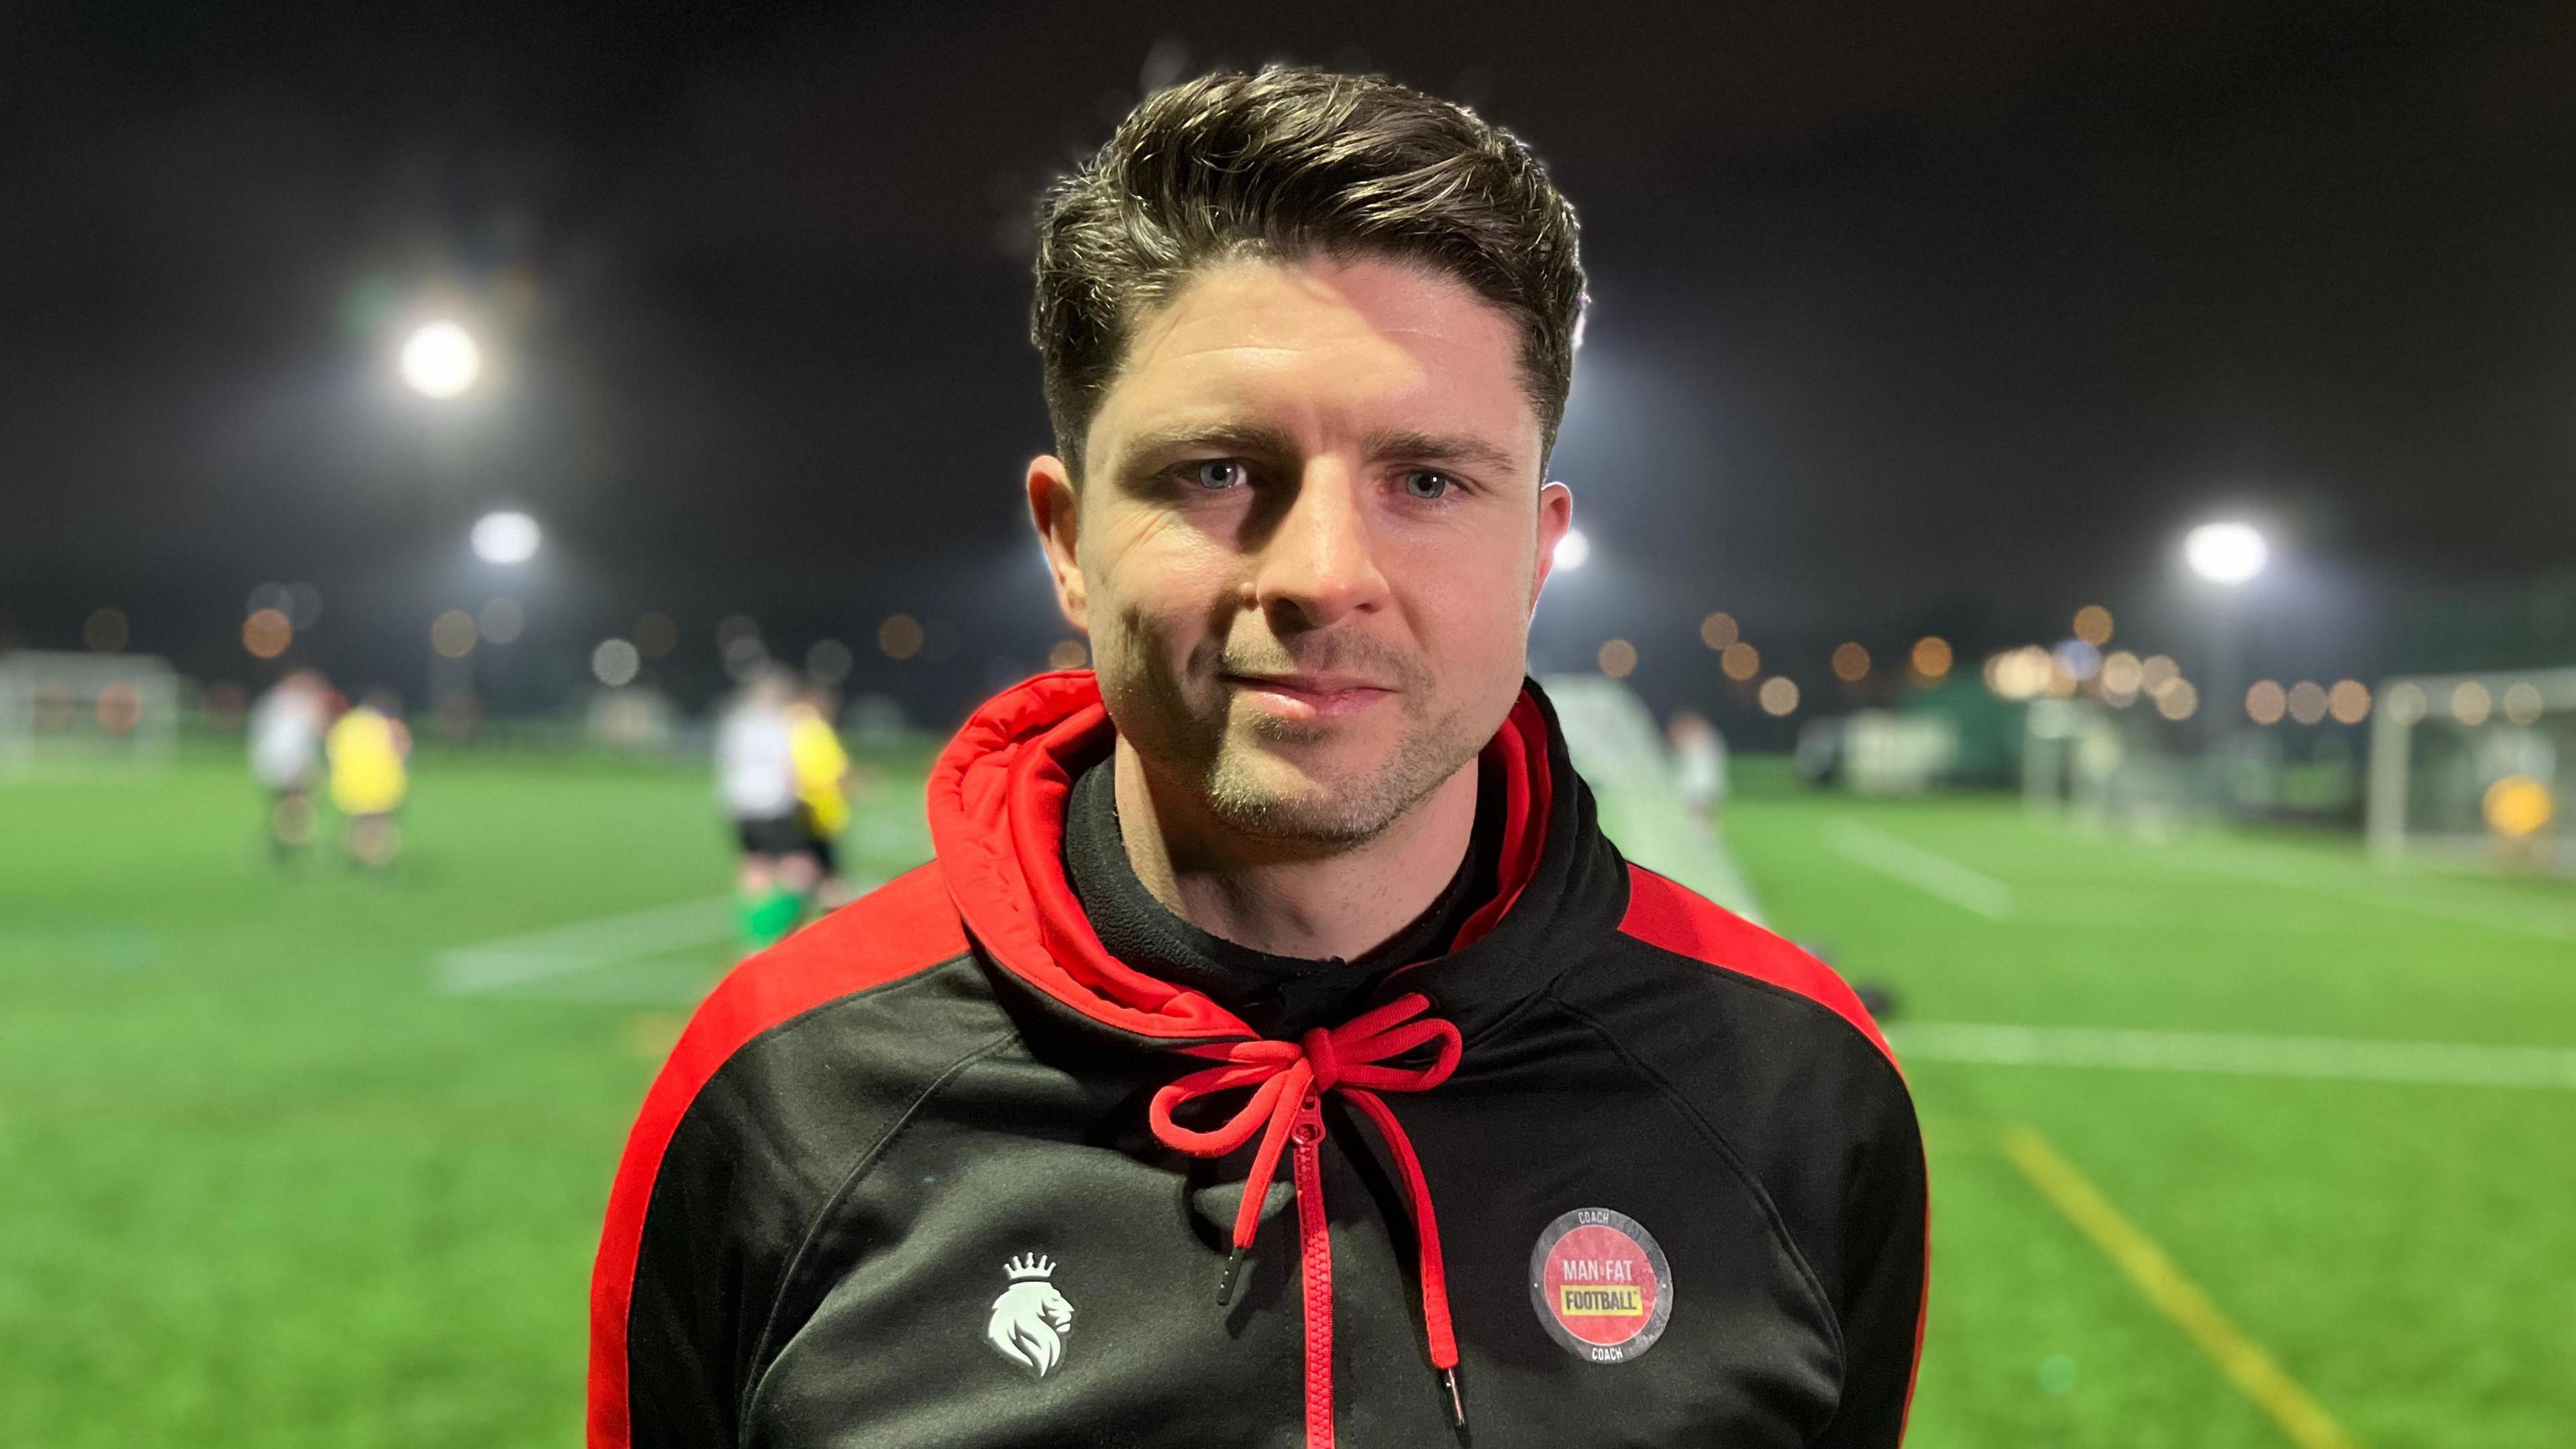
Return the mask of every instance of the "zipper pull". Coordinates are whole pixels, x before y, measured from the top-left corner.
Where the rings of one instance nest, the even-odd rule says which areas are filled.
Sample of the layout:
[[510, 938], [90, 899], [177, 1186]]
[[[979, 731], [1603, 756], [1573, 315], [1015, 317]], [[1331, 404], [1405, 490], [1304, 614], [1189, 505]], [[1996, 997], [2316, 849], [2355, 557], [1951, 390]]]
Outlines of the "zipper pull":
[[1320, 1097], [1311, 1093], [1305, 1097], [1291, 1131], [1291, 1140], [1300, 1152], [1311, 1155], [1325, 1134], [1325, 1125], [1320, 1112]]

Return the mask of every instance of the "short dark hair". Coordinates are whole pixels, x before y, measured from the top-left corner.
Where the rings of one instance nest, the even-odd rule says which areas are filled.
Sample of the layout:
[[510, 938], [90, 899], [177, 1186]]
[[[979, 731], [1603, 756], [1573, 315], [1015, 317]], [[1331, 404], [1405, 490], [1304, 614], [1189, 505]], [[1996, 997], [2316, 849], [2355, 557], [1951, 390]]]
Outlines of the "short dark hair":
[[1516, 322], [1521, 334], [1521, 370], [1551, 450], [1568, 395], [1584, 291], [1575, 215], [1524, 142], [1461, 106], [1380, 77], [1273, 65], [1255, 73], [1216, 73], [1149, 96], [1129, 114], [1094, 158], [1047, 190], [1040, 207], [1032, 335], [1043, 362], [1045, 395], [1059, 452], [1078, 473], [1084, 436], [1123, 359], [1132, 322], [1206, 265], [1236, 258], [1379, 255], [1421, 263], [1453, 276]]

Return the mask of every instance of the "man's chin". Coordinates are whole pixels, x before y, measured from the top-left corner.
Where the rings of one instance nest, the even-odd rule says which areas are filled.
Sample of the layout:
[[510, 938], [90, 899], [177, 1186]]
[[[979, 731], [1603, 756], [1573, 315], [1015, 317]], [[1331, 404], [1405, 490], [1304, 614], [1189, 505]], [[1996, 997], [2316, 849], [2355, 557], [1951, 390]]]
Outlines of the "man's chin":
[[1208, 783], [1208, 802], [1213, 812], [1232, 828], [1247, 835], [1328, 845], [1356, 844], [1378, 836], [1414, 802], [1413, 794], [1383, 760], [1364, 764], [1294, 759], [1269, 750], [1236, 747], [1221, 755]]

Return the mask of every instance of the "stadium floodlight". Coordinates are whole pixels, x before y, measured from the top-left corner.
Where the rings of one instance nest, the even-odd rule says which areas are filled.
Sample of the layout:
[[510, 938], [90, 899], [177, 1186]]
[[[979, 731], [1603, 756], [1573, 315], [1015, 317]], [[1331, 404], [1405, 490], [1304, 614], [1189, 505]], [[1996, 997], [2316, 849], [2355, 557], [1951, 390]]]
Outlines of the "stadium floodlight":
[[536, 521], [526, 513], [514, 511], [496, 511], [482, 516], [472, 527], [470, 541], [474, 553], [485, 562], [500, 565], [516, 565], [526, 562], [536, 554], [541, 540], [541, 531]]
[[1569, 528], [1560, 538], [1553, 551], [1553, 565], [1556, 569], [1569, 571], [1581, 569], [1590, 558], [1591, 548], [1588, 539], [1580, 529]]
[[2251, 525], [2240, 521], [2218, 521], [2195, 526], [2185, 538], [2184, 557], [2195, 574], [2208, 581], [2230, 587], [2249, 582], [2264, 569], [2269, 559], [2269, 545], [2260, 532]]
[[424, 396], [442, 400], [456, 397], [471, 387], [483, 371], [483, 350], [471, 333], [455, 321], [445, 319], [425, 323], [412, 331], [401, 346], [398, 358], [399, 371], [407, 384]]

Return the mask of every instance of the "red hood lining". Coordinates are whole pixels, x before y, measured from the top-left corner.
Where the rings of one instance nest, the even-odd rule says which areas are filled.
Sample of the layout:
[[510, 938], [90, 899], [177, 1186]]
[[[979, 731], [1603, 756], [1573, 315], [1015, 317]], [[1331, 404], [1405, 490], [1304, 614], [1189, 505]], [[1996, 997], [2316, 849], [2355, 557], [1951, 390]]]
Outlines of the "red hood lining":
[[[1042, 674], [997, 696], [974, 714], [942, 754], [929, 780], [928, 811], [934, 845], [964, 924], [1003, 967], [1048, 995], [1105, 1025], [1147, 1037], [1173, 1041], [1255, 1036], [1247, 1024], [1206, 996], [1140, 972], [1111, 955], [1093, 930], [1064, 874], [1062, 851], [1066, 805], [1074, 776], [1111, 747], [1114, 731], [1089, 670]], [[1534, 876], [1544, 849], [1551, 796], [1547, 721], [1537, 701], [1525, 689], [1483, 756], [1505, 787], [1497, 894], [1462, 927], [1457, 947], [1483, 937], [1510, 911]]]

